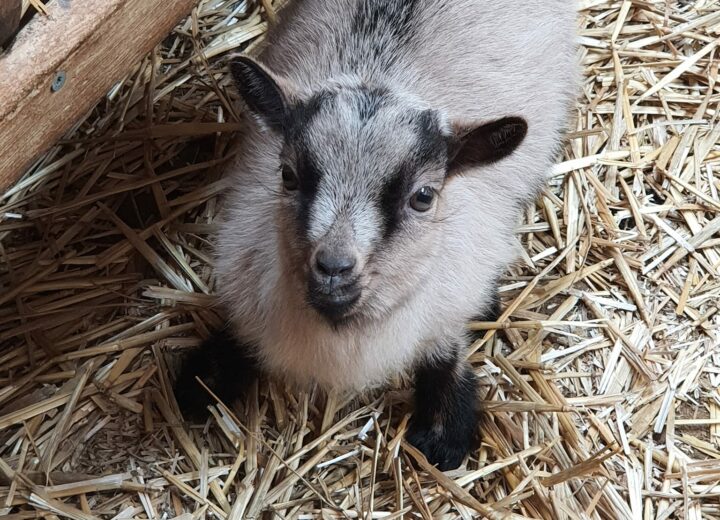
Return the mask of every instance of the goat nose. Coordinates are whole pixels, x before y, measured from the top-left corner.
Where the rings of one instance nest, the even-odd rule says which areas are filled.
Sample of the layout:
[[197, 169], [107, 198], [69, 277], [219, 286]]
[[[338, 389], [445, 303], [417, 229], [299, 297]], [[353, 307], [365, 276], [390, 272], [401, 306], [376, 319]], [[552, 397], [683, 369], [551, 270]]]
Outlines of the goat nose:
[[335, 253], [325, 250], [320, 250], [316, 255], [315, 261], [318, 272], [327, 276], [334, 277], [347, 275], [356, 267], [356, 260], [355, 256], [345, 253]]

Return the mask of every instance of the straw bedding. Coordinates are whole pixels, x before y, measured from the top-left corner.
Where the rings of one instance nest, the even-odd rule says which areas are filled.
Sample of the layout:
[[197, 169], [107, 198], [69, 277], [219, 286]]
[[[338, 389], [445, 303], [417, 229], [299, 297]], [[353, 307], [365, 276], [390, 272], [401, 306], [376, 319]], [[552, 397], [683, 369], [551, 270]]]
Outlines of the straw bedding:
[[410, 413], [409, 390], [400, 383], [388, 392], [358, 397], [296, 393], [275, 382], [263, 381], [232, 411], [218, 405], [206, 425], [191, 427], [182, 422], [170, 386], [178, 355], [197, 344], [221, 319], [213, 309], [210, 243], [224, 182], [221, 169], [232, 154], [236, 94], [226, 73], [228, 52], [256, 45], [279, 6], [271, 1], [206, 0], [0, 200], [0, 516], [7, 518], [389, 518], [720, 518], [720, 350], [718, 309], [720, 254], [720, 137], [718, 71], [720, 4], [715, 0], [582, 0], [581, 53], [587, 75], [565, 156], [517, 233], [527, 254], [502, 280], [504, 314], [499, 322], [470, 324], [486, 334], [470, 351], [483, 386], [482, 446], [462, 469], [442, 475], [402, 440]]

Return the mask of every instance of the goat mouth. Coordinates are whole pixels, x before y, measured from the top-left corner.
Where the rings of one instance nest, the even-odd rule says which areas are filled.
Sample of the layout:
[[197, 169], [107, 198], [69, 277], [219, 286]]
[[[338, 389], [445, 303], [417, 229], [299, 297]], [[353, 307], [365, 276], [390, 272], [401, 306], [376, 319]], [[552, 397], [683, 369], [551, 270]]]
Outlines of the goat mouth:
[[355, 285], [346, 287], [332, 291], [327, 291], [322, 288], [311, 284], [308, 290], [307, 299], [308, 303], [315, 311], [335, 325], [339, 324], [351, 317], [362, 295], [362, 289]]

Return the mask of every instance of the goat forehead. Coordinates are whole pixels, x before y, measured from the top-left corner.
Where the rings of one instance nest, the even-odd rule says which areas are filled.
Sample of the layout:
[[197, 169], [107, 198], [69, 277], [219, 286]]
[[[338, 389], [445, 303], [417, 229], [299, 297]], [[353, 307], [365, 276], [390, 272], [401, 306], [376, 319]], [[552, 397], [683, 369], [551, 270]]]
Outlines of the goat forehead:
[[344, 96], [335, 99], [316, 113], [304, 129], [302, 137], [302, 147], [312, 155], [321, 172], [324, 182], [333, 186], [334, 191], [343, 191], [343, 187], [352, 190], [363, 188], [369, 189], [382, 183], [383, 177], [390, 174], [399, 167], [402, 162], [411, 158], [421, 139], [419, 125], [412, 115], [400, 110], [381, 99]]
[[304, 133], [306, 139], [313, 148], [346, 155], [400, 152], [410, 148], [419, 137], [418, 113], [399, 105], [391, 99], [372, 92], [359, 91], [338, 95], [324, 104], [307, 123]]
[[301, 152], [311, 156], [315, 167], [316, 181], [308, 214], [307, 230], [310, 240], [321, 238], [340, 217], [350, 225], [357, 240], [370, 242], [385, 234], [387, 223], [393, 219], [394, 207], [388, 207], [388, 200], [396, 205], [403, 195], [399, 193], [389, 197], [387, 190], [402, 191], [412, 182], [398, 182], [398, 177], [412, 174], [413, 167], [432, 160], [426, 150], [438, 150], [438, 160], [442, 160], [441, 131], [434, 116], [428, 118], [429, 112], [404, 104], [381, 90], [350, 90], [317, 96], [306, 104], [313, 109], [304, 111], [311, 116], [305, 118], [301, 136]]

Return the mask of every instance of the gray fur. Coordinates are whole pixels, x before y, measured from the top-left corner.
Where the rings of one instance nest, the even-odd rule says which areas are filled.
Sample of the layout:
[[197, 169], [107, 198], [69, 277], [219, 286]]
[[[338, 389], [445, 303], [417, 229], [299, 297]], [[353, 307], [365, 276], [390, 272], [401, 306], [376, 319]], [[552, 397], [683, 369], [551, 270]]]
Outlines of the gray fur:
[[[578, 85], [575, 55], [575, 3], [569, 0], [298, 0], [282, 13], [283, 21], [272, 31], [258, 60], [281, 87], [297, 127], [278, 131], [257, 118], [250, 119], [240, 156], [227, 173], [233, 178], [217, 243], [217, 287], [239, 340], [257, 346], [257, 356], [266, 369], [298, 382], [314, 381], [326, 387], [358, 389], [380, 384], [424, 358], [443, 355], [437, 345], [463, 344], [465, 322], [492, 305], [494, 281], [517, 255], [513, 231], [523, 206], [534, 198], [556, 156]], [[310, 259], [317, 244], [337, 240], [357, 254], [362, 297], [354, 317], [341, 325], [330, 323], [307, 304], [306, 291]], [[429, 132], [448, 140], [477, 125], [511, 115], [527, 121], [528, 134], [514, 153], [500, 161], [445, 175], [446, 155]], [[416, 214], [402, 199], [398, 203], [397, 227], [384, 234], [387, 223], [379, 196], [401, 167], [408, 171], [407, 194], [425, 185], [437, 188], [440, 197], [431, 211]], [[281, 194], [280, 168], [283, 163], [297, 164], [299, 149], [310, 154], [321, 173], [310, 202], [293, 193]]]

